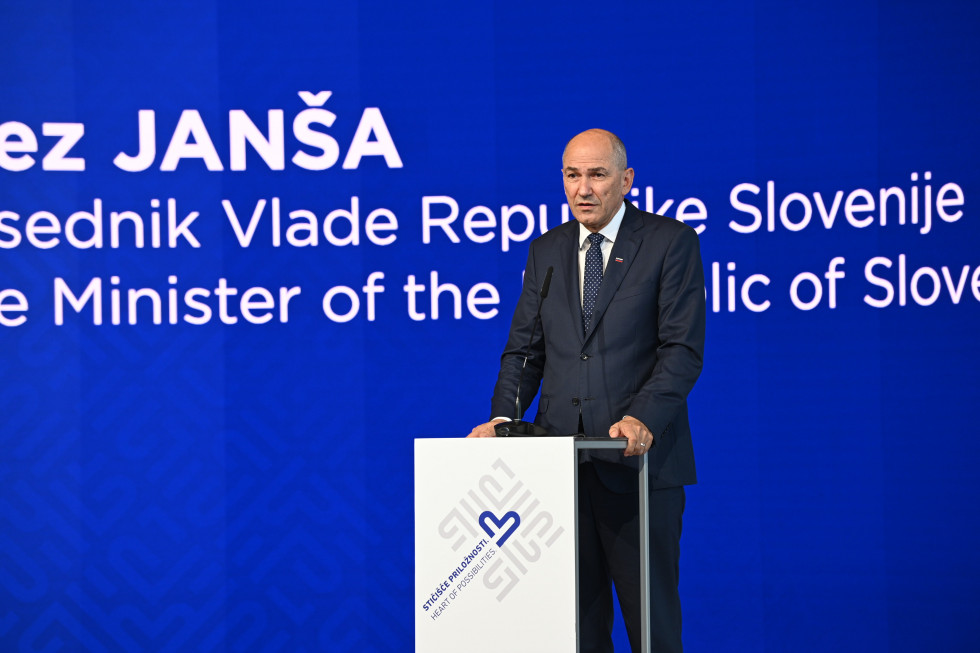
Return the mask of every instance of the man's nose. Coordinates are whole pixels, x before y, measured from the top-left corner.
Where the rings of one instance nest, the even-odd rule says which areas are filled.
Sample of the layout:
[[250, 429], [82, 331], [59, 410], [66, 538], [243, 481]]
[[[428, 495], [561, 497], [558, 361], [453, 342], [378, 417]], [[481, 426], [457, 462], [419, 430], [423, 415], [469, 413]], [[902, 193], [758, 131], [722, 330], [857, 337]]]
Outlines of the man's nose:
[[588, 197], [592, 195], [591, 182], [587, 176], [583, 176], [578, 186], [578, 194], [583, 197]]

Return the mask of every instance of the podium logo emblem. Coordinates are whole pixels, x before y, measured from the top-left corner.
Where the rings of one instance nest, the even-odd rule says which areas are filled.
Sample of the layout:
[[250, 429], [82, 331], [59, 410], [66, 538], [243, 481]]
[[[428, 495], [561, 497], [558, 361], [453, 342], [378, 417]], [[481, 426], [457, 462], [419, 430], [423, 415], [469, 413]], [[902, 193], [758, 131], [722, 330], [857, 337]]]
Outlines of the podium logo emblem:
[[506, 541], [516, 530], [520, 523], [520, 517], [516, 511], [510, 511], [504, 514], [502, 518], [498, 518], [492, 511], [484, 511], [479, 517], [479, 523], [483, 530], [492, 538], [499, 535], [496, 544], [501, 547]]

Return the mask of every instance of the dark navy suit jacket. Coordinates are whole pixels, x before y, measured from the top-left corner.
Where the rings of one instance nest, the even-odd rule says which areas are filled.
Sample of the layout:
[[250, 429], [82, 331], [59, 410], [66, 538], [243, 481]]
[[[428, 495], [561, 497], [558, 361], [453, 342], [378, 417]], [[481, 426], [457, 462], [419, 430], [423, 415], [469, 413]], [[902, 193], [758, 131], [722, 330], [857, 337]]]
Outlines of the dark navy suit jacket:
[[[650, 452], [651, 488], [664, 488], [696, 483], [696, 473], [686, 399], [702, 369], [705, 328], [705, 286], [698, 239], [693, 229], [676, 220], [640, 211], [627, 201], [624, 217], [605, 269], [589, 332], [583, 333], [581, 318], [578, 223], [572, 220], [547, 232], [531, 243], [521, 295], [515, 311], [492, 401], [491, 417], [513, 415], [515, 392], [539, 301], [540, 288], [549, 265], [555, 267], [549, 292], [542, 305], [541, 318], [521, 389], [521, 405], [528, 406], [541, 387], [536, 423], [557, 435], [578, 433], [580, 415], [586, 435], [607, 437], [610, 426], [627, 414], [640, 420], [652, 431], [655, 443]], [[635, 491], [638, 458], [626, 458], [617, 450], [591, 452], [599, 476], [610, 489], [621, 492]]]

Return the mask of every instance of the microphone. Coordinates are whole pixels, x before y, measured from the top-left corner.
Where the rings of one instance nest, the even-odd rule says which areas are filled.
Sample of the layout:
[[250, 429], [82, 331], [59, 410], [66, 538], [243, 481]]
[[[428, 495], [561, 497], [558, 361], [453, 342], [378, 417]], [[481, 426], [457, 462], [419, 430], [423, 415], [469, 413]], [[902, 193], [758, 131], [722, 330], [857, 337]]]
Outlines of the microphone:
[[553, 273], [553, 266], [548, 266], [544, 281], [540, 289], [538, 306], [528, 343], [524, 350], [525, 354], [517, 386], [515, 401], [516, 415], [514, 420], [499, 423], [494, 428], [495, 433], [498, 437], [519, 436], [542, 436], [551, 435], [545, 429], [533, 423], [523, 421], [520, 394], [528, 359], [531, 357], [530, 350], [540, 319], [542, 305], [548, 294]]
[[541, 288], [540, 293], [540, 300], [538, 310], [538, 316], [540, 315], [540, 311], [541, 305], [549, 293], [550, 285], [553, 273], [553, 266], [549, 266], [546, 272], [546, 276]]

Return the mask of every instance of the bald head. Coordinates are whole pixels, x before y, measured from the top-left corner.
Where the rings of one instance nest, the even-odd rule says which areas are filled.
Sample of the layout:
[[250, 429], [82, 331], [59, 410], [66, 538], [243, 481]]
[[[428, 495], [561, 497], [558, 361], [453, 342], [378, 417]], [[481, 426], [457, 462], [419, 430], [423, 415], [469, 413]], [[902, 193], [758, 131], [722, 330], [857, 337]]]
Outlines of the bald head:
[[563, 167], [570, 147], [578, 141], [593, 140], [598, 139], [607, 141], [611, 150], [614, 164], [621, 170], [626, 170], [627, 166], [627, 158], [625, 146], [621, 139], [613, 133], [602, 129], [595, 128], [584, 131], [573, 137], [566, 145], [563, 155]]
[[633, 170], [626, 167], [626, 153], [622, 141], [612, 133], [605, 130], [591, 129], [577, 135], [568, 142], [563, 153], [563, 175], [565, 192], [569, 207], [578, 222], [591, 232], [596, 233], [606, 226], [623, 205], [623, 198], [632, 186]]

